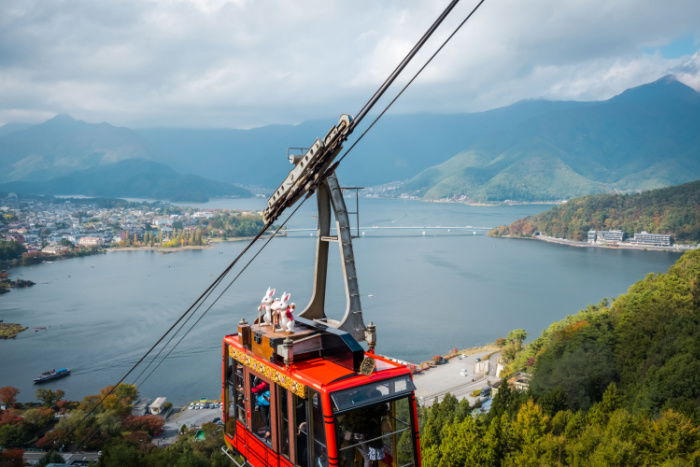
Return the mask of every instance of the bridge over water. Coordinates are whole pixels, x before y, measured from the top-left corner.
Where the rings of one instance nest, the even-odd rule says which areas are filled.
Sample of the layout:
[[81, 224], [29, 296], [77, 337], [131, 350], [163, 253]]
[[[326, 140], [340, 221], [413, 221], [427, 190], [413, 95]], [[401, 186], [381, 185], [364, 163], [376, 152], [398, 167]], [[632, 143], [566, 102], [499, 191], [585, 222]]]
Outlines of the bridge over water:
[[[380, 233], [411, 234], [426, 236], [431, 233], [438, 234], [469, 235], [483, 235], [493, 228], [492, 227], [467, 225], [463, 226], [423, 225], [389, 226], [383, 226], [374, 225], [370, 226], [351, 227], [354, 235], [358, 233], [362, 236], [372, 232]], [[317, 232], [317, 228], [292, 228], [284, 230], [288, 234], [297, 234], [308, 233], [312, 235]]]

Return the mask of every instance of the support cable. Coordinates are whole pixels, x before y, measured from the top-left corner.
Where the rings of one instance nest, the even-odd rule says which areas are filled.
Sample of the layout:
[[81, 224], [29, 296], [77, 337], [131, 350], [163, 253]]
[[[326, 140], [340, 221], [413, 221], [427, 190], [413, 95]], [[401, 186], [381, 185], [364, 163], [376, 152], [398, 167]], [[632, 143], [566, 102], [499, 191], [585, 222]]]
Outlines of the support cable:
[[[229, 273], [242, 257], [265, 232], [270, 228], [268, 223], [254, 236], [244, 248], [214, 281], [199, 296], [137, 361], [83, 417], [75, 427], [79, 426], [102, 405], [105, 401], [126, 379], [183, 320], [189, 315], [186, 321], [179, 328], [175, 335], [181, 330], [213, 291]], [[363, 119], [409, 62], [442, 22], [459, 0], [453, 0], [387, 79], [361, 109], [353, 122], [352, 129]], [[344, 153], [339, 160], [332, 164], [326, 171], [327, 176], [331, 174], [342, 160], [346, 158], [349, 154], [377, 122], [395, 102], [477, 10], [485, 0], [481, 0], [476, 6], [448, 37], [381, 112]], [[169, 355], [231, 286], [281, 229], [297, 211], [314, 190], [310, 190], [308, 195], [304, 199], [285, 220], [284, 222], [246, 264], [242, 269], [180, 339], [167, 353], [165, 359]], [[154, 368], [143, 381], [148, 379], [155, 370]], [[79, 446], [86, 440], [82, 438], [77, 446]], [[156, 365], [157, 369], [164, 359]], [[320, 176], [319, 181], [326, 178]], [[167, 341], [171, 342], [174, 336]]]
[[437, 19], [433, 23], [403, 59], [396, 67], [379, 88], [375, 92], [360, 110], [355, 115], [350, 126], [350, 133], [355, 129], [371, 109], [382, 96], [407, 65], [422, 47], [460, 0], [452, 0]]
[[328, 168], [326, 172], [326, 176], [332, 174], [340, 163], [354, 148], [374, 126], [378, 121], [390, 108], [440, 52], [445, 46], [481, 6], [485, 0], [480, 0], [479, 2], [464, 19], [442, 43], [430, 57], [385, 107], [382, 111], [370, 124], [344, 153], [341, 157]]
[[179, 340], [175, 344], [143, 380], [138, 384], [144, 384], [153, 374], [164, 361], [167, 360], [170, 355], [176, 348], [198, 324], [211, 309], [233, 285], [236, 281], [257, 257], [288, 222], [291, 218], [301, 207], [309, 197], [305, 197], [284, 221], [270, 236], [258, 250], [233, 278], [224, 289], [204, 311], [190, 327], [185, 334], [181, 336]]
[[[277, 228], [234, 277], [225, 288], [205, 310], [195, 322], [190, 327], [187, 331], [175, 344], [141, 382], [140, 384], [144, 384], [154, 373], [184, 339], [219, 300], [230, 288], [242, 274], [281, 230], [306, 201], [311, 196], [306, 196]], [[78, 425], [82, 424], [85, 419], [94, 412], [97, 407], [103, 403], [107, 396], [113, 392], [119, 384], [125, 380], [128, 372], [98, 403], [88, 414], [86, 414]], [[78, 442], [78, 447], [92, 438], [96, 432], [96, 427]], [[248, 244], [247, 248], [251, 246], [255, 240], [260, 239], [260, 234]], [[233, 262], [237, 262], [244, 252], [243, 250], [236, 258]], [[196, 309], [190, 316], [190, 318], [196, 314]], [[166, 343], [161, 350], [162, 351], [167, 345]], [[219, 283], [222, 281], [217, 277]], [[208, 293], [211, 294], [212, 288]], [[144, 372], [142, 371], [139, 376]]]
[[[92, 415], [116, 389], [119, 385], [123, 383], [126, 379], [153, 351], [194, 308], [203, 300], [211, 294], [216, 287], [238, 262], [241, 258], [252, 246], [268, 229], [270, 225], [265, 225], [255, 236], [223, 271], [178, 318], [138, 360], [130, 368], [100, 399], [83, 417], [79, 423], [75, 427], [82, 425], [88, 417]], [[75, 429], [74, 427], [71, 432]]]
[[[347, 157], [356, 146], [407, 89], [417, 78], [480, 7], [486, 0], [480, 0], [479, 2], [434, 52], [384, 108], [381, 112], [360, 135], [335, 163], [327, 170], [326, 175], [318, 180], [323, 180], [335, 170], [341, 161]], [[400, 72], [434, 31], [459, 0], [454, 0], [445, 10], [409, 53], [359, 112], [371, 109]], [[282, 226], [286, 224], [291, 216], [289, 216], [284, 222], [272, 235], [215, 300], [195, 322], [158, 364], [154, 370], [140, 383], [143, 384], [192, 330], [201, 320], [211, 308], [232, 285], [239, 276], [277, 234]], [[305, 201], [308, 197], [292, 211], [292, 216]], [[355, 118], [352, 123], [357, 124], [361, 119]], [[366, 112], [360, 116], [365, 117]]]

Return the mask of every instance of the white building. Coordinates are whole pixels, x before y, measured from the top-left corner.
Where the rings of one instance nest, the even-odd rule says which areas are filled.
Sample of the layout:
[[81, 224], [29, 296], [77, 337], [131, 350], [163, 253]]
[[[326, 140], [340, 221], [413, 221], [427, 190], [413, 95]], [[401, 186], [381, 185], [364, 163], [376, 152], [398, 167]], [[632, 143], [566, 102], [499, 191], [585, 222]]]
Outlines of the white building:
[[475, 368], [474, 370], [475, 376], [488, 374], [490, 368], [489, 359], [484, 359], [475, 363]]
[[655, 234], [644, 231], [643, 232], [634, 234], [633, 241], [634, 242], [639, 244], [655, 246], [671, 246], [671, 236], [664, 234]]
[[102, 246], [103, 242], [103, 239], [99, 237], [90, 236], [86, 236], [79, 239], [78, 244], [79, 246], [92, 247], [98, 247]]
[[587, 239], [588, 243], [595, 243], [596, 239], [596, 231], [594, 230], [589, 230], [587, 235]]
[[49, 245], [40, 250], [44, 253], [48, 254], [57, 255], [62, 254], [68, 251], [68, 247], [61, 245]]
[[624, 232], [620, 230], [612, 230], [608, 231], [596, 231], [596, 241], [602, 243], [617, 243], [622, 242], [624, 236]]
[[167, 401], [167, 397], [157, 397], [149, 406], [149, 410], [151, 414], [157, 415], [161, 414], [162, 411], [164, 406]]

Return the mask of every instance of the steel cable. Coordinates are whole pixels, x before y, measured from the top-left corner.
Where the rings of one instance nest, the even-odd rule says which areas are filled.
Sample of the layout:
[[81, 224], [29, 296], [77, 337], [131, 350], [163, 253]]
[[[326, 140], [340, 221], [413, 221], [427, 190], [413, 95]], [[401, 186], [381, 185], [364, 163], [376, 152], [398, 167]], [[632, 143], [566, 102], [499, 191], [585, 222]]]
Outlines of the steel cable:
[[338, 160], [331, 165], [326, 173], [330, 175], [344, 159], [374, 126], [378, 121], [391, 107], [405, 91], [431, 62], [454, 36], [472, 16], [479, 8], [483, 4], [485, 0], [480, 0], [465, 18], [442, 43], [430, 57], [385, 107], [381, 112], [360, 135]]
[[[418, 77], [423, 71], [481, 6], [485, 0], [480, 0], [479, 2], [435, 51], [378, 115], [343, 154], [336, 163], [331, 166], [326, 175], [330, 175], [337, 166], [357, 145], [406, 90]], [[404, 68], [406, 63], [413, 57], [427, 39], [456, 4], [460, 0], [454, 0], [445, 10], [426, 33], [414, 47], [389, 77], [375, 93], [368, 102], [372, 102], [372, 106], [376, 103], [386, 89], [394, 80], [396, 71]], [[201, 320], [211, 308], [232, 285], [242, 273], [287, 222], [290, 218], [308, 198], [304, 199], [284, 222], [250, 260], [224, 290], [181, 338], [158, 364], [156, 368], [163, 362]], [[140, 383], [143, 384], [153, 373], [155, 369]], [[360, 112], [368, 106], [366, 104]], [[321, 177], [321, 181], [327, 177]], [[360, 123], [357, 119], [353, 121]]]
[[[85, 414], [81, 420], [69, 433], [73, 432], [75, 428], [83, 424], [126, 379], [183, 320], [188, 315], [187, 319], [171, 337], [152, 361], [153, 363], [168, 345], [198, 310], [215, 289], [229, 273], [242, 257], [265, 232], [269, 229], [270, 225], [265, 225], [224, 270], [187, 309], [130, 368], [90, 410]], [[359, 118], [354, 120], [355, 125], [359, 124], [417, 52], [433, 33], [459, 0], [453, 0], [392, 73], [361, 109], [358, 114]], [[349, 154], [377, 122], [395, 102], [477, 10], [485, 0], [481, 0], [476, 6], [404, 86], [399, 92], [335, 163], [325, 173], [329, 176], [342, 160], [346, 158]], [[301, 202], [267, 241], [244, 266], [241, 270], [180, 339], [176, 343], [150, 373], [142, 381], [145, 382], [200, 321], [213, 306], [232, 285], [252, 262], [305, 202], [308, 196]], [[78, 447], [84, 443], [85, 437], [78, 442]], [[137, 376], [137, 380], [145, 371], [144, 370]], [[319, 180], [326, 179], [322, 176]]]

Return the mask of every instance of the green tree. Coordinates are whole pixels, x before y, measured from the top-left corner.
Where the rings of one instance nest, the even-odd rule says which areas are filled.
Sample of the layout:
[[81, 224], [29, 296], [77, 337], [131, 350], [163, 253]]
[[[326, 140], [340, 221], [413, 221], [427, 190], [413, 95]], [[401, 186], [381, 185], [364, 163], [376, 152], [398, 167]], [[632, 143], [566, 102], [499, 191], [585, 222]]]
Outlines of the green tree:
[[65, 460], [60, 454], [55, 451], [49, 451], [43, 456], [39, 460], [34, 466], [40, 467], [44, 467], [49, 464], [53, 463], [60, 464], [64, 464]]
[[522, 344], [528, 335], [524, 329], [516, 329], [511, 331], [510, 331], [506, 338], [506, 340], [512, 343], [517, 343]]
[[10, 424], [0, 425], [0, 446], [8, 448], [19, 448], [24, 446], [29, 441], [31, 434], [28, 426], [24, 423], [19, 423], [17, 424]]
[[36, 398], [45, 406], [50, 407], [54, 407], [58, 401], [64, 397], [65, 393], [62, 389], [58, 389], [55, 391], [48, 389], [41, 388], [36, 391]]
[[49, 408], [33, 408], [25, 411], [22, 416], [26, 422], [34, 426], [36, 431], [40, 431], [50, 427], [53, 423], [55, 419], [54, 412]]
[[24, 252], [25, 254], [26, 250], [23, 244], [13, 240], [11, 241], [0, 240], [0, 261], [11, 260], [17, 259], [21, 257]]
[[145, 466], [143, 455], [136, 446], [124, 440], [113, 440], [106, 445], [103, 449], [103, 453], [98, 462], [98, 466], [101, 467]]

